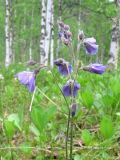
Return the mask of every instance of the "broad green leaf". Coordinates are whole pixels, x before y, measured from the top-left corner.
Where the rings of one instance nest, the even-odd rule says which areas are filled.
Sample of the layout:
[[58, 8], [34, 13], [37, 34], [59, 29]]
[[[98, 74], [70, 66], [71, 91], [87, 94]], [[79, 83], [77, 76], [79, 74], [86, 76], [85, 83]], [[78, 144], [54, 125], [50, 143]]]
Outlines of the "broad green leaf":
[[87, 129], [83, 130], [82, 133], [81, 138], [86, 145], [88, 145], [92, 142], [92, 138], [93, 139], [91, 134], [90, 133]]
[[87, 90], [86, 91], [81, 93], [82, 101], [83, 105], [89, 108], [91, 108], [93, 104], [94, 101], [93, 94], [91, 91]]
[[21, 130], [20, 124], [20, 120], [18, 114], [13, 113], [15, 114], [10, 114], [8, 117], [8, 121], [9, 121], [13, 122], [16, 127], [20, 130]]
[[32, 121], [39, 131], [40, 133], [45, 129], [48, 122], [53, 116], [55, 114], [56, 108], [52, 106], [53, 107], [50, 107], [46, 110], [42, 108], [33, 107], [31, 114]]
[[45, 127], [45, 125], [46, 117], [43, 109], [41, 108], [34, 107], [32, 110], [31, 115], [31, 117], [32, 121], [39, 131], [40, 132], [42, 132]]
[[10, 140], [13, 136], [15, 132], [15, 126], [13, 121], [5, 120], [4, 121], [4, 125], [5, 133], [8, 139]]
[[105, 137], [103, 138], [111, 138], [113, 136], [114, 132], [113, 124], [111, 118], [107, 116], [103, 117], [103, 118], [100, 124], [100, 130], [101, 134]]

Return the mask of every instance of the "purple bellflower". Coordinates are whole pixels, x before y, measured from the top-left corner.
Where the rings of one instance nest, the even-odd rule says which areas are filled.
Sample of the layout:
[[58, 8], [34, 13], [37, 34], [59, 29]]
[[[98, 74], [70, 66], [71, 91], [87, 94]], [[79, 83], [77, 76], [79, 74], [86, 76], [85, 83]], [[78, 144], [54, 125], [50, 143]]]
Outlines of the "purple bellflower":
[[98, 51], [98, 45], [96, 43], [96, 39], [93, 37], [89, 38], [85, 38], [83, 42], [86, 50], [86, 53], [91, 55], [95, 55]]
[[71, 80], [68, 80], [66, 84], [64, 86], [62, 90], [65, 97], [66, 96], [74, 96], [75, 97], [76, 96], [78, 91], [80, 88], [80, 84], [76, 82], [75, 81], [70, 79]]
[[103, 74], [106, 70], [107, 67], [101, 64], [100, 64], [94, 63], [96, 64], [91, 64], [87, 66], [83, 67], [83, 70], [87, 71], [98, 74]]
[[33, 92], [35, 88], [35, 81], [37, 72], [35, 71], [22, 71], [24, 72], [20, 72], [14, 76], [20, 81], [21, 85], [22, 84], [26, 86], [27, 86], [27, 87], [31, 93], [32, 92]]
[[73, 65], [69, 64], [70, 63], [61, 58], [60, 58], [56, 60], [55, 59], [54, 63], [57, 67], [58, 65], [58, 69], [61, 75], [66, 76], [72, 73], [72, 66]]

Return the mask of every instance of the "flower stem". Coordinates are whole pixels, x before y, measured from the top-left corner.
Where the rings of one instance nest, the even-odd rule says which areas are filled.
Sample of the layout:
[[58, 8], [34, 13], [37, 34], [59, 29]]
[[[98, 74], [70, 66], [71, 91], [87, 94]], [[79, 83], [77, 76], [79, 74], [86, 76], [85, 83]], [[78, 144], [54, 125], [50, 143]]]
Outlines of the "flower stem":
[[70, 139], [70, 160], [72, 160], [72, 156], [73, 148], [73, 118], [71, 116], [70, 123], [71, 121], [71, 126]]
[[66, 160], [68, 160], [68, 143], [69, 131], [70, 118], [70, 110], [69, 108], [68, 118], [67, 125], [66, 138], [66, 148], [65, 146], [66, 152]]
[[32, 97], [29, 109], [30, 113], [32, 109], [32, 106], [35, 94], [36, 90], [36, 87], [35, 87]]

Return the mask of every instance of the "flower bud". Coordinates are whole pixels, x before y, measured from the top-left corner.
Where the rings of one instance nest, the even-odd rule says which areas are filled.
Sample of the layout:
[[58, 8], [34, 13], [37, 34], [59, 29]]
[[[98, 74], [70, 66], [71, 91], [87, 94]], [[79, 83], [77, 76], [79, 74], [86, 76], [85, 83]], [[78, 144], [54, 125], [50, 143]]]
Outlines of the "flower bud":
[[70, 30], [70, 26], [65, 24], [64, 27], [65, 30]]
[[78, 39], [81, 41], [83, 41], [85, 37], [85, 36], [83, 31], [80, 31], [78, 35]]
[[76, 113], [77, 108], [77, 104], [75, 103], [74, 102], [71, 106], [71, 116], [74, 117]]

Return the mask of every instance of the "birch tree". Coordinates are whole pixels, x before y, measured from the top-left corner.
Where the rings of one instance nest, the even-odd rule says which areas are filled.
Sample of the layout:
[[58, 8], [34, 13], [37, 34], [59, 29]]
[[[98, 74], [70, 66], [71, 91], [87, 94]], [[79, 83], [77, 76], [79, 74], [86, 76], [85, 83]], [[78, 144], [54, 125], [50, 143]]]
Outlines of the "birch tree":
[[46, 17], [46, 28], [45, 43], [45, 65], [48, 65], [49, 55], [50, 51], [50, 47], [51, 33], [51, 28], [52, 14], [52, 6], [53, 0], [47, 0], [47, 4]]
[[45, 59], [45, 34], [46, 30], [45, 32], [46, 22], [46, 0], [42, 0], [41, 2], [42, 6], [41, 15], [41, 33], [40, 37], [41, 35], [40, 40], [40, 62], [41, 64], [44, 63]]
[[51, 40], [50, 53], [50, 66], [53, 67], [54, 55], [54, 4], [52, 0], [52, 9], [51, 13], [52, 11], [51, 24]]
[[33, 24], [33, 20], [34, 8], [32, 8], [32, 12], [31, 23], [31, 29], [30, 36], [30, 40], [29, 53], [29, 60], [32, 60], [32, 32]]
[[111, 35], [112, 33], [110, 47], [110, 52], [109, 50], [110, 54], [110, 60], [109, 58], [108, 63], [113, 69], [117, 69], [118, 61], [119, 47], [120, 30], [120, 0], [116, 0], [115, 2], [116, 2], [117, 11], [117, 15], [113, 20], [112, 31]]
[[10, 2], [11, 1], [7, 0], [5, 2], [6, 7], [6, 11], [5, 24], [5, 39], [6, 49], [5, 62], [5, 66], [8, 67], [12, 62], [12, 31], [10, 27], [10, 10], [11, 12], [10, 6]]

